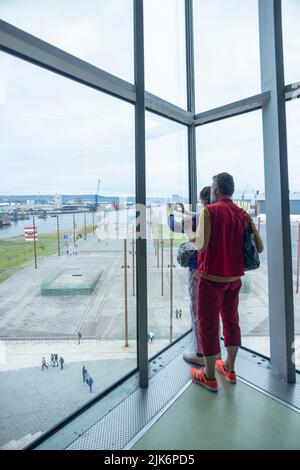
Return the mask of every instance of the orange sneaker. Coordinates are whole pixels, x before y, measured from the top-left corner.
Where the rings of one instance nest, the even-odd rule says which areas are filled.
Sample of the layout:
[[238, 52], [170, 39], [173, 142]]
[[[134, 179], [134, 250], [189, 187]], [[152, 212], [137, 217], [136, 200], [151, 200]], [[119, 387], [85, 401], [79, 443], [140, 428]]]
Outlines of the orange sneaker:
[[232, 384], [236, 384], [236, 375], [234, 372], [230, 372], [225, 369], [225, 363], [222, 359], [216, 361], [216, 368], [220, 373], [224, 375], [227, 381]]
[[212, 380], [207, 379], [205, 373], [206, 373], [205, 369], [200, 370], [198, 369], [193, 368], [192, 370], [191, 368], [191, 375], [194, 382], [204, 387], [210, 391], [214, 392], [218, 392], [218, 387], [216, 379]]

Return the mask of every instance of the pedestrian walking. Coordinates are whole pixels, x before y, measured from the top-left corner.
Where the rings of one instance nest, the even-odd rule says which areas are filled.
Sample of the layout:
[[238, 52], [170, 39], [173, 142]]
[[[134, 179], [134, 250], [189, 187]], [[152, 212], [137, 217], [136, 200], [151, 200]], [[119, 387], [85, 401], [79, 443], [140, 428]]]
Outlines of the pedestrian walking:
[[86, 365], [83, 365], [82, 370], [82, 375], [83, 381], [85, 384], [87, 375], [88, 372], [85, 366]]
[[91, 376], [90, 375], [87, 382], [88, 384], [90, 389], [90, 393], [92, 393], [93, 380]]
[[181, 320], [182, 316], [182, 311], [180, 308], [179, 313], [179, 317]]
[[82, 335], [79, 331], [78, 333], [78, 345], [80, 345], [80, 343]]
[[46, 368], [48, 369], [48, 365], [47, 365], [45, 357], [42, 357], [42, 369], [43, 371], [45, 367]]
[[58, 363], [58, 355], [56, 352], [54, 355], [54, 366], [56, 367], [57, 365], [57, 368], [59, 364]]
[[54, 367], [55, 366], [55, 362], [54, 355], [55, 354], [51, 353], [51, 366]]
[[61, 355], [59, 359], [61, 371], [63, 369], [64, 363], [64, 359]]
[[149, 339], [151, 343], [153, 342], [154, 338], [154, 334], [151, 332], [149, 332]]
[[178, 319], [178, 308], [176, 308], [176, 319]]

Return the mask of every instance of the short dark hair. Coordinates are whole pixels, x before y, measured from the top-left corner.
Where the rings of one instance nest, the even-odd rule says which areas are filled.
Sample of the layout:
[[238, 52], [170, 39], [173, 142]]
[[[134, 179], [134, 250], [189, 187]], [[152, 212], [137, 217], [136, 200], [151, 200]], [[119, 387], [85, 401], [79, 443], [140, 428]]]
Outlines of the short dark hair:
[[200, 199], [203, 204], [210, 204], [210, 198], [211, 188], [210, 186], [206, 186], [201, 190], [200, 195]]
[[233, 195], [235, 188], [234, 180], [232, 176], [232, 175], [229, 174], [224, 172], [224, 173], [217, 174], [217, 175], [213, 177], [213, 181], [221, 192], [222, 194], [230, 197]]

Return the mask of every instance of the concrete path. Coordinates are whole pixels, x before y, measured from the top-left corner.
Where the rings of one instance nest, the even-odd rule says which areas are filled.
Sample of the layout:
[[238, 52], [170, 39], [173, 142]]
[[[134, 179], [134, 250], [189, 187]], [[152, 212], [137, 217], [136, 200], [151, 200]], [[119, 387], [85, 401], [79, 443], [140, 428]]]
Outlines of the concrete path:
[[[78, 345], [73, 341], [55, 341], [49, 340], [42, 342], [37, 341], [25, 342], [1, 342], [0, 373], [1, 398], [0, 405], [0, 447], [14, 449], [29, 444], [30, 440], [53, 426], [83, 405], [95, 395], [99, 393], [136, 367], [136, 342], [130, 342], [129, 347], [125, 348], [123, 342], [87, 340]], [[52, 367], [50, 363], [50, 352], [56, 352], [64, 357], [65, 363], [63, 371], [58, 367]], [[93, 393], [89, 393], [89, 387], [83, 383], [81, 371], [84, 364], [94, 380]], [[149, 345], [149, 353], [153, 355], [167, 345], [167, 341], [155, 341]], [[42, 355], [46, 357], [49, 368], [42, 371], [40, 365]]]

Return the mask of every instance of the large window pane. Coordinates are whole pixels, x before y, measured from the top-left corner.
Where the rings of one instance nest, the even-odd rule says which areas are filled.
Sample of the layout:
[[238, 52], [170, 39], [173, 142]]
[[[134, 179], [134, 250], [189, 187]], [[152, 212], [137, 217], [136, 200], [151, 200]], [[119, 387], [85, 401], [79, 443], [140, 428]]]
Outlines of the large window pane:
[[144, 0], [144, 7], [145, 37], [145, 86], [146, 90], [159, 96], [164, 99], [173, 103], [181, 107], [186, 108], [186, 66], [185, 43], [185, 21], [184, 0]]
[[203, 187], [211, 184], [212, 176], [224, 171], [233, 175], [236, 189], [234, 196], [234, 201], [250, 213], [259, 230], [264, 243], [264, 252], [260, 255], [261, 261], [261, 267], [254, 271], [248, 271], [242, 279], [243, 283], [240, 296], [239, 311], [243, 345], [265, 355], [269, 356], [268, 280], [267, 263], [266, 218], [265, 208], [260, 201], [264, 192], [264, 176], [263, 153], [262, 126], [261, 111], [203, 126], [197, 128], [197, 149], [198, 185], [199, 191]]
[[194, 0], [195, 65], [196, 93], [196, 108], [198, 112], [219, 106], [259, 93], [261, 89], [260, 79], [258, 8], [257, 0], [242, 1], [238, 0]]
[[[133, 264], [130, 256], [132, 227], [128, 226], [135, 194], [134, 157], [134, 107], [126, 103], [9, 56], [1, 54], [1, 72], [3, 87], [1, 98], [0, 139], [1, 188], [0, 193], [0, 387], [1, 391], [0, 434], [0, 445], [12, 445], [14, 440], [23, 445], [52, 426], [136, 367], [136, 303], [131, 291]], [[80, 374], [84, 364], [94, 381], [92, 395]], [[64, 370], [51, 366], [51, 353], [56, 353], [65, 359]], [[37, 227], [37, 240], [25, 240], [24, 234], [33, 236], [33, 226]], [[42, 371], [42, 357], [45, 357], [48, 367]], [[37, 252], [37, 270], [34, 263], [34, 244]], [[125, 239], [127, 242], [127, 264], [124, 255]], [[125, 298], [125, 274], [127, 278], [128, 292]], [[126, 345], [126, 324], [128, 328], [128, 345]], [[83, 337], [78, 345], [78, 331]]]
[[[187, 238], [181, 233], [174, 233], [169, 230], [168, 217], [171, 212], [175, 213], [175, 203], [188, 203], [187, 139], [187, 129], [183, 126], [172, 122], [150, 113], [146, 113], [146, 147], [148, 244], [147, 252], [148, 286], [148, 317], [149, 333], [154, 334], [154, 340], [149, 345], [149, 353], [150, 357], [191, 328], [191, 320], [188, 290], [188, 269], [180, 267], [176, 258], [178, 245]], [[181, 309], [182, 315], [177, 314]]]
[[288, 137], [289, 177], [290, 199], [291, 225], [292, 258], [293, 268], [293, 280], [294, 302], [295, 328], [295, 357], [296, 367], [300, 370], [300, 276], [299, 272], [300, 266], [300, 166], [299, 162], [300, 142], [299, 133], [300, 111], [300, 100], [295, 100], [287, 103], [287, 133]]
[[299, 0], [284, 0], [282, 3], [283, 25], [284, 54], [285, 70], [285, 82], [288, 84], [300, 81], [300, 67], [299, 56], [300, 52], [299, 39], [300, 7], [300, 3]]
[[128, 81], [133, 82], [134, 71], [133, 62], [133, 0], [84, 0], [53, 0], [49, 1], [29, 0], [0, 0], [0, 18], [68, 52]]

